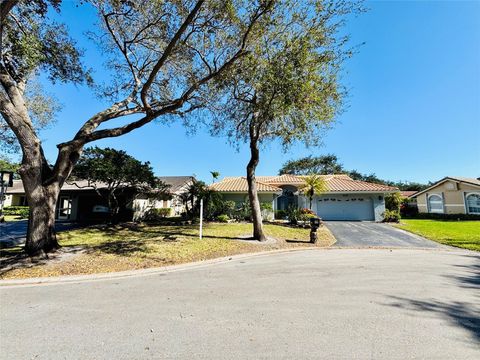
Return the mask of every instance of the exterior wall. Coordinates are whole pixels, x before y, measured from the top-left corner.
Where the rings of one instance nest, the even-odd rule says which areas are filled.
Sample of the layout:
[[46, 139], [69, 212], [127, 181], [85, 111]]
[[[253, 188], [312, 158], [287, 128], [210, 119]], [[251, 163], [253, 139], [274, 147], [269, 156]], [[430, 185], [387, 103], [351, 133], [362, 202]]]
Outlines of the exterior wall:
[[466, 214], [465, 200], [465, 196], [471, 193], [480, 193], [480, 188], [473, 185], [462, 183], [457, 183], [453, 181], [447, 181], [416, 197], [418, 209], [420, 213], [428, 213], [429, 211], [427, 204], [427, 197], [434, 194], [443, 198], [444, 209], [442, 213], [449, 214]]
[[4, 206], [23, 206], [22, 201], [25, 197], [24, 195], [18, 194], [12, 194], [8, 195], [9, 194], [5, 195], [5, 199]]
[[374, 211], [375, 221], [379, 222], [383, 221], [384, 217], [383, 215], [385, 211], [385, 198], [384, 194], [375, 194], [372, 196], [373, 200]]

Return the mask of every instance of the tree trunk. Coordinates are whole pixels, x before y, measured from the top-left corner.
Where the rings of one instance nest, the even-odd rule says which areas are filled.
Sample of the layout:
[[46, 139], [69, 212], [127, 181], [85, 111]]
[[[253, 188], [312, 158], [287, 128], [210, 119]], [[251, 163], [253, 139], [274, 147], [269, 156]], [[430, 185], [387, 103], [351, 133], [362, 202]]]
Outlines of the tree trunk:
[[26, 193], [30, 210], [29, 214], [28, 227], [25, 249], [26, 253], [30, 256], [44, 255], [49, 252], [52, 252], [60, 248], [60, 246], [57, 241], [55, 230], [55, 211], [60, 188], [57, 183], [46, 187], [39, 185], [35, 187], [35, 190], [30, 192], [26, 190]]
[[257, 190], [255, 176], [255, 171], [257, 166], [259, 162], [259, 156], [258, 141], [255, 136], [251, 136], [250, 143], [251, 157], [249, 162], [247, 166], [247, 172], [248, 194], [251, 207], [252, 214], [253, 228], [253, 239], [261, 241], [266, 241], [266, 237], [264, 233], [263, 227], [261, 210]]

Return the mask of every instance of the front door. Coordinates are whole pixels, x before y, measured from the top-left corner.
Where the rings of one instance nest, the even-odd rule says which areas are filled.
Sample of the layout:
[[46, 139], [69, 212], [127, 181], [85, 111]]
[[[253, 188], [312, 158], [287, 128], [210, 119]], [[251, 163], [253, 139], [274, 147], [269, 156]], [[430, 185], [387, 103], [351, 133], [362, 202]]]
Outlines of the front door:
[[72, 201], [70, 197], [68, 196], [60, 196], [59, 200], [59, 204], [57, 212], [57, 218], [60, 220], [66, 220], [70, 219], [71, 213], [71, 209]]

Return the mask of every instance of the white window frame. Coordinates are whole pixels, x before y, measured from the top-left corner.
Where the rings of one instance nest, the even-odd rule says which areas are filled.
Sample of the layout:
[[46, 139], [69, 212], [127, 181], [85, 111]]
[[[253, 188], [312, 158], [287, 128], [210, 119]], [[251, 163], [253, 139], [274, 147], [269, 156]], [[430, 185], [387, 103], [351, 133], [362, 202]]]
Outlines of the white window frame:
[[470, 193], [465, 193], [465, 205], [466, 213], [469, 214], [480, 215], [480, 212], [470, 212], [468, 202], [468, 197], [472, 195], [475, 195], [480, 196], [480, 193], [478, 192], [468, 192]]
[[[427, 205], [428, 213], [444, 213], [444, 200], [442, 194], [428, 194], [427, 199]], [[433, 197], [438, 197], [440, 198], [442, 207], [441, 210], [432, 210], [430, 203], [430, 199]]]

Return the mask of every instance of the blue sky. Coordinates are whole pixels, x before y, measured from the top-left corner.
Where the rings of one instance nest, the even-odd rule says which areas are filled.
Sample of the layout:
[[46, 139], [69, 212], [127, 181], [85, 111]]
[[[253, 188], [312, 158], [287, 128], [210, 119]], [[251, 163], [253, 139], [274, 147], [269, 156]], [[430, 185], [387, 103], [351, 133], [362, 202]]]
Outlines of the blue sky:
[[[324, 136], [324, 147], [307, 149], [299, 143], [284, 154], [276, 144], [268, 145], [262, 152], [257, 174], [262, 175], [276, 174], [284, 161], [312, 154], [335, 153], [346, 168], [366, 173], [374, 173], [382, 179], [426, 182], [437, 180], [447, 175], [479, 177], [480, 170], [480, 2], [437, 2], [385, 1], [366, 3], [370, 11], [349, 22], [347, 28], [352, 38], [351, 45], [365, 42], [358, 54], [346, 63], [344, 83], [350, 90], [346, 111], [339, 117], [336, 126]], [[222, 176], [244, 175], [248, 157], [248, 147], [242, 146], [238, 152], [223, 138], [213, 138], [203, 128], [189, 136], [180, 124], [163, 125], [157, 121], [120, 138], [105, 140], [94, 144], [122, 149], [141, 160], [150, 161], [157, 175], [197, 175], [201, 180], [210, 181], [210, 170], [219, 171]], [[56, 144], [72, 137], [83, 121], [105, 106], [90, 89], [68, 85], [48, 85], [49, 91], [56, 95], [63, 107], [56, 124], [41, 133], [47, 158], [53, 161], [56, 156]], [[67, 23], [72, 35], [85, 50], [85, 62], [96, 66], [96, 79], [102, 79], [101, 59], [97, 48], [87, 40], [84, 34], [96, 20], [87, 6], [76, 7], [74, 2], [65, 1], [62, 11], [63, 21]]]

